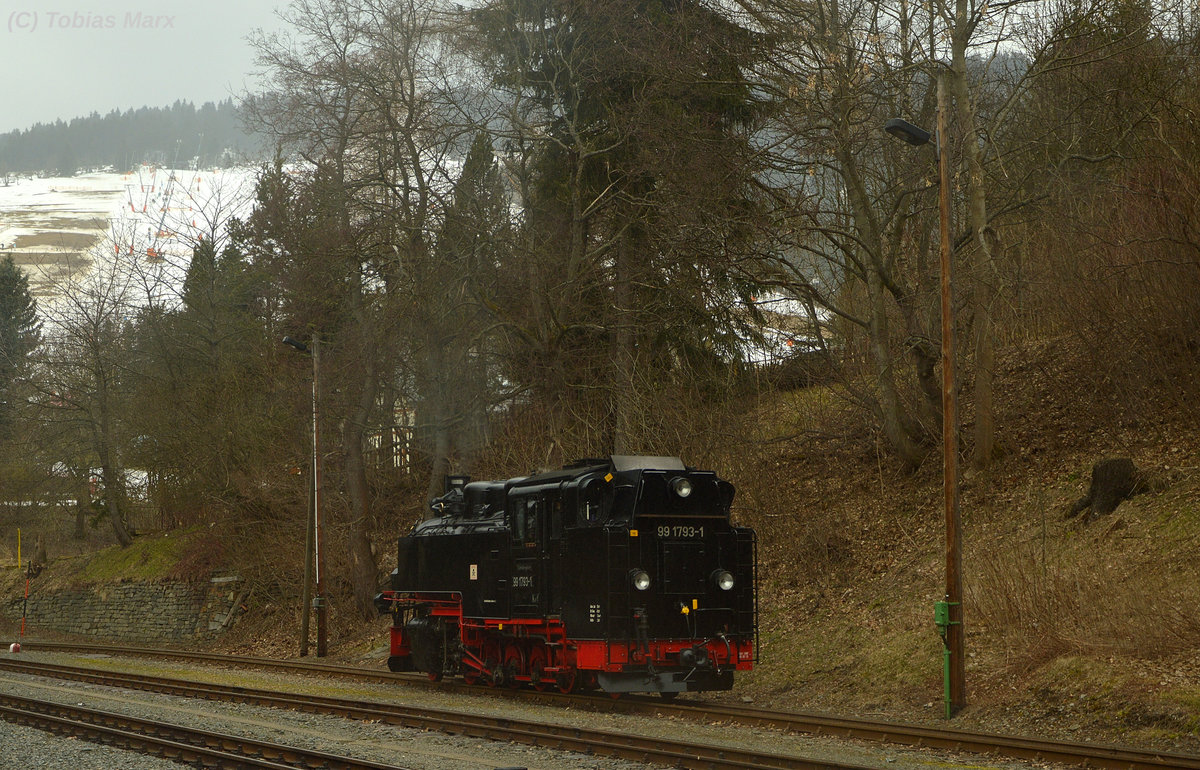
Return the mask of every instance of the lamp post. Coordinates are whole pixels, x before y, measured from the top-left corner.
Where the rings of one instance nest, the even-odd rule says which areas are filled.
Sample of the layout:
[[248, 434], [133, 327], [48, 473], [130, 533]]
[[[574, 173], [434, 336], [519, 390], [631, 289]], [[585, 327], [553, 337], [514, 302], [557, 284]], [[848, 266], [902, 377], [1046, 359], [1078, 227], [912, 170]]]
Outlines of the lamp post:
[[320, 337], [314, 332], [310, 346], [286, 336], [281, 341], [299, 351], [309, 353], [313, 363], [312, 392], [312, 477], [310, 525], [306, 527], [306, 557], [304, 587], [304, 599], [305, 607], [302, 613], [302, 627], [301, 656], [307, 655], [308, 641], [308, 593], [310, 572], [315, 573], [315, 594], [312, 599], [312, 606], [317, 616], [317, 657], [325, 657], [327, 650], [327, 604], [323, 588], [322, 515], [322, 474], [319, 433], [319, 397]]
[[[946, 529], [946, 583], [944, 600], [936, 605], [935, 615], [945, 646], [945, 673], [946, 717], [966, 705], [965, 668], [962, 590], [962, 550], [958, 490], [958, 427], [955, 385], [955, 338], [952, 303], [953, 267], [951, 257], [949, 174], [943, 137], [946, 133], [946, 101], [944, 77], [940, 72], [937, 79], [937, 129], [934, 138], [939, 173], [941, 334], [944, 477], [944, 502]], [[932, 139], [929, 132], [901, 119], [895, 118], [885, 122], [885, 131], [914, 146], [926, 144]]]

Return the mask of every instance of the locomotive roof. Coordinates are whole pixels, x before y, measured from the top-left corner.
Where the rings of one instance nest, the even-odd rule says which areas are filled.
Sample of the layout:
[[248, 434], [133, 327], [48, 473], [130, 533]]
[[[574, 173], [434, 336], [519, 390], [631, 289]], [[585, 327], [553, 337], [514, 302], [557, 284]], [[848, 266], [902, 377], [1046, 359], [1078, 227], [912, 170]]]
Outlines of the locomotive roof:
[[[504, 528], [505, 513], [513, 493], [522, 498], [528, 495], [538, 495], [557, 488], [566, 496], [563, 501], [570, 505], [582, 504], [582, 497], [599, 491], [586, 492], [597, 479], [616, 483], [607, 492], [605, 507], [615, 504], [611, 494], [630, 496], [618, 505], [627, 517], [646, 495], [652, 506], [690, 515], [727, 515], [733, 495], [732, 485], [717, 478], [715, 473], [687, 467], [680, 458], [673, 457], [614, 455], [604, 459], [590, 458], [579, 460], [563, 468], [505, 480], [464, 482], [467, 477], [455, 477], [458, 482], [442, 496], [430, 501], [433, 517], [414, 525], [414, 534], [448, 534]], [[723, 490], [707, 504], [695, 503], [682, 509], [678, 500], [668, 494], [668, 481], [681, 473], [689, 474], [693, 483], [716, 484], [712, 491]], [[657, 481], [643, 489], [641, 483], [646, 473], [657, 477]]]
[[619, 472], [635, 470], [666, 470], [683, 471], [687, 469], [682, 460], [677, 457], [643, 456], [612, 455], [611, 460], [614, 469]]
[[607, 458], [591, 458], [578, 461], [561, 469], [536, 473], [524, 478], [515, 479], [510, 482], [515, 486], [537, 485], [572, 479], [597, 471], [608, 470], [618, 473], [643, 470], [686, 471], [686, 467], [681, 459], [676, 457], [650, 456], [613, 455]]

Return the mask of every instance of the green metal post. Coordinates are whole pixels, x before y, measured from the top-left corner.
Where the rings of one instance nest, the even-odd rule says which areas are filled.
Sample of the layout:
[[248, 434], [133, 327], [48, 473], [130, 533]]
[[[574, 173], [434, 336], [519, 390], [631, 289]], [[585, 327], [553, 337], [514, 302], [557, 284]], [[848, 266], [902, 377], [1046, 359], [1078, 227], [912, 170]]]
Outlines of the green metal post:
[[951, 692], [951, 651], [948, 643], [944, 645], [943, 656], [944, 695], [945, 717], [949, 720], [953, 715], [953, 704]]
[[952, 678], [951, 664], [952, 658], [952, 651], [949, 637], [950, 627], [957, 622], [950, 620], [950, 613], [951, 601], [937, 601], [935, 605], [935, 623], [938, 628], [938, 634], [942, 639], [944, 647], [943, 652], [943, 669], [945, 713], [947, 720], [953, 716]]

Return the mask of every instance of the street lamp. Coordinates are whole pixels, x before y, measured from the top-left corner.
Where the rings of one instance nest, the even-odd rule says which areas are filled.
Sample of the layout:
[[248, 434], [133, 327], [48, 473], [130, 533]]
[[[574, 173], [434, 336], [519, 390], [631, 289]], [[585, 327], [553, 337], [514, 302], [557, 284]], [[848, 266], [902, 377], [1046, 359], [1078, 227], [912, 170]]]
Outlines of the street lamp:
[[888, 119], [884, 126], [884, 130], [890, 134], [913, 146], [920, 146], [929, 143], [931, 136], [929, 132], [909, 122], [899, 118]]
[[319, 395], [320, 339], [315, 332], [309, 346], [286, 335], [281, 341], [301, 352], [310, 353], [313, 364], [312, 393], [312, 476], [310, 525], [306, 527], [306, 557], [304, 583], [304, 608], [302, 614], [302, 624], [301, 657], [307, 655], [308, 639], [308, 591], [310, 583], [310, 573], [315, 573], [315, 595], [312, 599], [312, 607], [317, 612], [317, 657], [325, 657], [327, 650], [327, 606], [323, 585], [323, 552], [321, 547], [323, 522], [321, 501], [322, 491], [322, 481], [319, 433]]
[[955, 339], [952, 304], [952, 271], [950, 225], [949, 174], [943, 138], [946, 133], [946, 101], [944, 77], [940, 72], [937, 79], [937, 129], [935, 135], [899, 118], [889, 119], [884, 126], [886, 132], [912, 145], [919, 146], [934, 140], [939, 172], [941, 315], [942, 344], [941, 349], [943, 380], [942, 391], [943, 413], [944, 499], [946, 530], [946, 588], [944, 601], [936, 603], [935, 615], [945, 646], [945, 675], [946, 717], [966, 705], [964, 639], [962, 592], [962, 551], [959, 507], [957, 458], [958, 452], [957, 409], [955, 387]]

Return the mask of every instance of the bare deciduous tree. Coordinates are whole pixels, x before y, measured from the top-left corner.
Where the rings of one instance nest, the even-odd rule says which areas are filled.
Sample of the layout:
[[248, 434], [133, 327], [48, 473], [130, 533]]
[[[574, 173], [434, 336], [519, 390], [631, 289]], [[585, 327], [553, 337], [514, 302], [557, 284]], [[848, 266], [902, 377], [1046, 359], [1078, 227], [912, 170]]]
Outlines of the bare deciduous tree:
[[[58, 287], [58, 299], [43, 306], [46, 337], [33, 359], [36, 371], [32, 379], [37, 385], [36, 416], [47, 440], [61, 450], [63, 459], [87, 464], [74, 472], [86, 477], [89, 468], [98, 468], [104, 512], [120, 545], [127, 546], [133, 542], [126, 520], [127, 490], [124, 458], [130, 439], [125, 429], [130, 381], [128, 374], [128, 335], [133, 308], [134, 283], [130, 275], [117, 260], [96, 258], [93, 270], [68, 276]], [[77, 444], [87, 447], [87, 453], [79, 452]], [[101, 247], [106, 252], [112, 247], [106, 244]]]
[[[452, 152], [463, 147], [472, 127], [459, 122], [444, 95], [447, 81], [442, 55], [447, 52], [439, 25], [444, 13], [437, 2], [297, 0], [285, 16], [295, 30], [294, 36], [259, 37], [255, 43], [268, 80], [266, 92], [247, 101], [250, 120], [304, 162], [301, 193], [309, 214], [322, 222], [320, 227], [277, 208], [276, 233], [287, 233], [273, 262], [290, 289], [285, 299], [292, 322], [325, 339], [334, 413], [341, 430], [342, 475], [347, 496], [353, 592], [360, 612], [371, 615], [377, 572], [369, 538], [369, 483], [364, 450], [368, 431], [380, 422], [378, 398], [385, 383], [435, 381], [411, 375], [436, 358], [431, 352], [441, 341], [419, 308], [441, 293], [427, 281], [437, 279], [432, 246], [452, 177]], [[406, 400], [436, 404], [440, 392], [407, 393]], [[439, 423], [444, 419], [436, 407], [427, 411]], [[394, 367], [406, 362], [411, 369], [398, 375]], [[286, 193], [275, 201], [285, 206], [293, 198]]]

